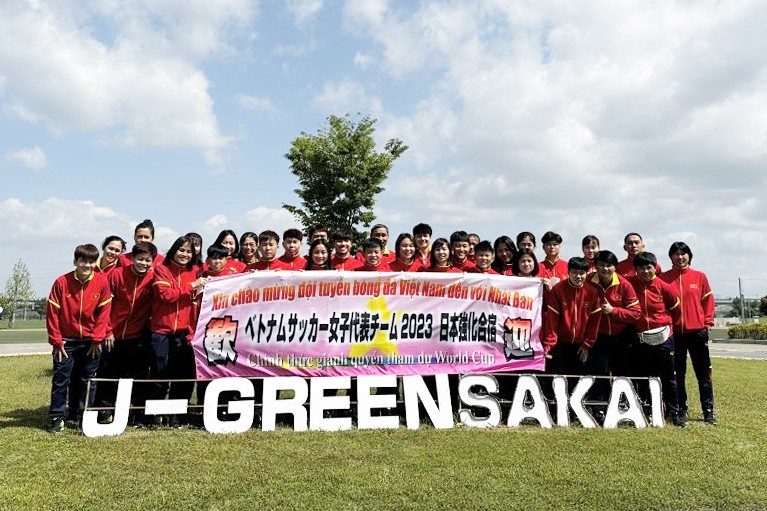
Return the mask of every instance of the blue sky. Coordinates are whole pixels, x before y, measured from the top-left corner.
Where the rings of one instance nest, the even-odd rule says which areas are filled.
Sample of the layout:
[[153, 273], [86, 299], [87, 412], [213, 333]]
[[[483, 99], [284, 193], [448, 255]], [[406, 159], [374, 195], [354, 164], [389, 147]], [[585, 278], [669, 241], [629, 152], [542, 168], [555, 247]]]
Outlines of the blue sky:
[[283, 156], [298, 133], [317, 131], [327, 116], [359, 113], [378, 118], [378, 142], [397, 136], [411, 147], [394, 167], [376, 206], [379, 220], [390, 225], [393, 236], [424, 220], [441, 236], [462, 228], [488, 238], [529, 230], [539, 235], [553, 229], [564, 236], [563, 256], [580, 255], [580, 238], [593, 233], [622, 258], [623, 234], [638, 230], [666, 268], [668, 245], [679, 239], [689, 243], [695, 255], [693, 266], [707, 272], [718, 295], [735, 295], [738, 277], [744, 277], [747, 296], [767, 294], [767, 275], [757, 262], [766, 259], [767, 131], [767, 6], [762, 2], [588, 1], [584, 2], [474, 1], [298, 0], [257, 2], [244, 0], [1, 0], [0, 7], [0, 276], [2, 286], [18, 257], [28, 264], [37, 293], [45, 296], [54, 277], [68, 270], [73, 246], [117, 233], [130, 241], [134, 224], [149, 216], [158, 227], [157, 245], [164, 251], [176, 236], [194, 229], [210, 242], [220, 229], [281, 231], [296, 224], [280, 205], [296, 202], [295, 181]]

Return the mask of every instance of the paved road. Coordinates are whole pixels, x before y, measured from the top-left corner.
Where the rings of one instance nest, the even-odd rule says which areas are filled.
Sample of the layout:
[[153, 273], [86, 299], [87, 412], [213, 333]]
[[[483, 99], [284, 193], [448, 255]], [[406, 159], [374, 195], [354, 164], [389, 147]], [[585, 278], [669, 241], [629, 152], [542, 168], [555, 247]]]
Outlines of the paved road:
[[[767, 360], [767, 342], [749, 344], [739, 343], [730, 341], [712, 342], [710, 349], [712, 356], [724, 358], [738, 358]], [[51, 354], [51, 349], [48, 344], [40, 343], [26, 343], [24, 344], [0, 344], [0, 356], [9, 356], [31, 354]]]

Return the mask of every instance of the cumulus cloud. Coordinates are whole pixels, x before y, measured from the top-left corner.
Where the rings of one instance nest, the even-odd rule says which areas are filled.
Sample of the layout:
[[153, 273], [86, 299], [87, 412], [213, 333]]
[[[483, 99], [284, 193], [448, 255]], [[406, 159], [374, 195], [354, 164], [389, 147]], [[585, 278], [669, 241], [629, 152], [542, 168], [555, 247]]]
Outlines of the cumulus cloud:
[[13, 151], [6, 152], [6, 160], [17, 162], [28, 168], [36, 170], [42, 169], [47, 166], [47, 159], [45, 153], [39, 146], [37, 146], [30, 148], [25, 148]]
[[[252, 14], [250, 4], [244, 0], [227, 0], [216, 2], [166, 0], [154, 2], [94, 2], [89, 11], [72, 2], [26, 2], [16, 0], [0, 6], [0, 64], [7, 82], [7, 101], [5, 109], [24, 121], [40, 123], [56, 134], [79, 132], [94, 133], [99, 140], [123, 147], [184, 147], [198, 150], [209, 164], [220, 169], [224, 164], [231, 139], [220, 131], [209, 90], [210, 82], [197, 63], [211, 55], [228, 51], [227, 34], [234, 32], [232, 26], [246, 26]], [[114, 26], [116, 32], [112, 40], [104, 41], [97, 37], [97, 28], [104, 24]]]
[[301, 25], [312, 19], [323, 7], [323, 0], [287, 0], [286, 5], [296, 24]]
[[[643, 232], [664, 260], [670, 231], [697, 243], [696, 259], [721, 276], [729, 262], [736, 264], [726, 285], [731, 291], [734, 271], [751, 272], [746, 258], [717, 254], [716, 246], [750, 246], [751, 258], [767, 256], [761, 237], [764, 230], [767, 151], [767, 61], [752, 48], [767, 42], [767, 36], [759, 27], [767, 17], [767, 6], [754, 0], [727, 4], [672, 2], [626, 3], [604, 2], [537, 4], [499, 1], [483, 2], [422, 2], [412, 10], [390, 8], [385, 1], [367, 7], [348, 1], [344, 10], [345, 27], [356, 35], [365, 34], [377, 44], [368, 54], [395, 81], [418, 79], [429, 85], [414, 108], [401, 115], [382, 116], [380, 132], [403, 139], [411, 148], [392, 172], [382, 207], [410, 211], [448, 226], [473, 226], [486, 229], [488, 235], [554, 229], [565, 235], [567, 255], [580, 253], [580, 238], [587, 233], [600, 234], [620, 256], [623, 233], [634, 229]], [[394, 109], [383, 97], [384, 110]]]
[[381, 101], [378, 97], [369, 93], [363, 83], [349, 79], [325, 83], [321, 91], [315, 95], [313, 101], [316, 108], [323, 112], [333, 112], [337, 115], [361, 113], [368, 115], [377, 116], [383, 112]]

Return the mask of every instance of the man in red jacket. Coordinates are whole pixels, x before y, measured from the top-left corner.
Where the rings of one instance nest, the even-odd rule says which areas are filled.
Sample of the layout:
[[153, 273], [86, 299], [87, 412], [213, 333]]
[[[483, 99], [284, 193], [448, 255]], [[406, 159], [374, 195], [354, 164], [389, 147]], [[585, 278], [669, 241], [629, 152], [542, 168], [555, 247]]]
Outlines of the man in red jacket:
[[[97, 247], [91, 244], [77, 246], [74, 255], [75, 270], [60, 277], [54, 283], [48, 299], [46, 322], [49, 342], [52, 346], [53, 364], [49, 431], [56, 432], [63, 429], [65, 417], [74, 421], [79, 420], [86, 405], [85, 398], [88, 379], [95, 377], [101, 351], [101, 344], [108, 332], [112, 298], [107, 279], [94, 271], [99, 254]], [[77, 400], [70, 399], [70, 406], [67, 413], [67, 396], [70, 391]]]
[[674, 354], [681, 420], [687, 422], [687, 396], [685, 380], [687, 365], [687, 353], [689, 352], [699, 389], [700, 400], [704, 421], [708, 424], [715, 425], [712, 368], [708, 345], [710, 328], [714, 325], [714, 316], [715, 306], [713, 293], [705, 274], [691, 268], [692, 254], [690, 247], [685, 242], [675, 242], [670, 247], [669, 254], [673, 267], [661, 276], [662, 280], [670, 284], [680, 296], [680, 312], [676, 317], [673, 325], [675, 348]]
[[[645, 251], [645, 245], [642, 237], [639, 233], [634, 232], [626, 234], [624, 238], [624, 249], [627, 254], [627, 258], [622, 261], [620, 261], [616, 267], [618, 274], [628, 279], [636, 274], [633, 262], [634, 257], [639, 253]], [[661, 267], [656, 263], [656, 274], [661, 275]]]
[[583, 374], [590, 348], [595, 344], [600, 323], [601, 311], [599, 294], [593, 286], [585, 284], [589, 265], [587, 261], [580, 257], [572, 257], [568, 263], [568, 278], [553, 287], [548, 297], [547, 310], [544, 317], [547, 322], [546, 335], [543, 345], [548, 360], [547, 372], [558, 374]]
[[[636, 274], [628, 279], [636, 292], [641, 310], [640, 318], [635, 321], [638, 341], [634, 359], [635, 370], [634, 375], [647, 377], [655, 376], [660, 378], [661, 382], [666, 415], [672, 423], [682, 428], [687, 424], [679, 414], [677, 380], [674, 364], [674, 343], [672, 327], [674, 319], [679, 312], [679, 297], [672, 287], [656, 276], [657, 259], [654, 254], [647, 252], [640, 252], [632, 259]], [[639, 391], [646, 397], [646, 387]]]
[[[152, 302], [153, 262], [158, 254], [154, 244], [141, 242], [135, 245], [131, 252], [131, 265], [117, 268], [107, 277], [113, 298], [111, 308], [109, 332], [104, 340], [100, 364], [97, 373], [99, 378], [112, 379], [126, 378], [145, 379], [149, 376], [149, 363], [152, 354], [149, 342], [149, 320]], [[96, 400], [99, 407], [109, 408], [114, 406], [117, 388], [115, 383], [105, 381], [98, 384]], [[146, 396], [146, 390], [143, 385], [136, 384], [131, 398], [133, 406], [143, 407]], [[137, 412], [134, 416], [134, 424], [139, 425], [143, 424], [143, 413]], [[102, 419], [112, 413], [106, 410], [100, 413]]]

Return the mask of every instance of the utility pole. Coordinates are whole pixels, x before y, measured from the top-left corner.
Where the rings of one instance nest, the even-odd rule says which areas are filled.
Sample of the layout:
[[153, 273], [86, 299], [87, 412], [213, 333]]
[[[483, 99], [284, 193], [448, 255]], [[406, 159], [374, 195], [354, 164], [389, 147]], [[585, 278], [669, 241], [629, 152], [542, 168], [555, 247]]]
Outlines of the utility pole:
[[741, 310], [741, 316], [742, 324], [745, 324], [745, 308], [744, 297], [742, 291], [742, 280], [739, 276], [738, 281], [739, 291]]

